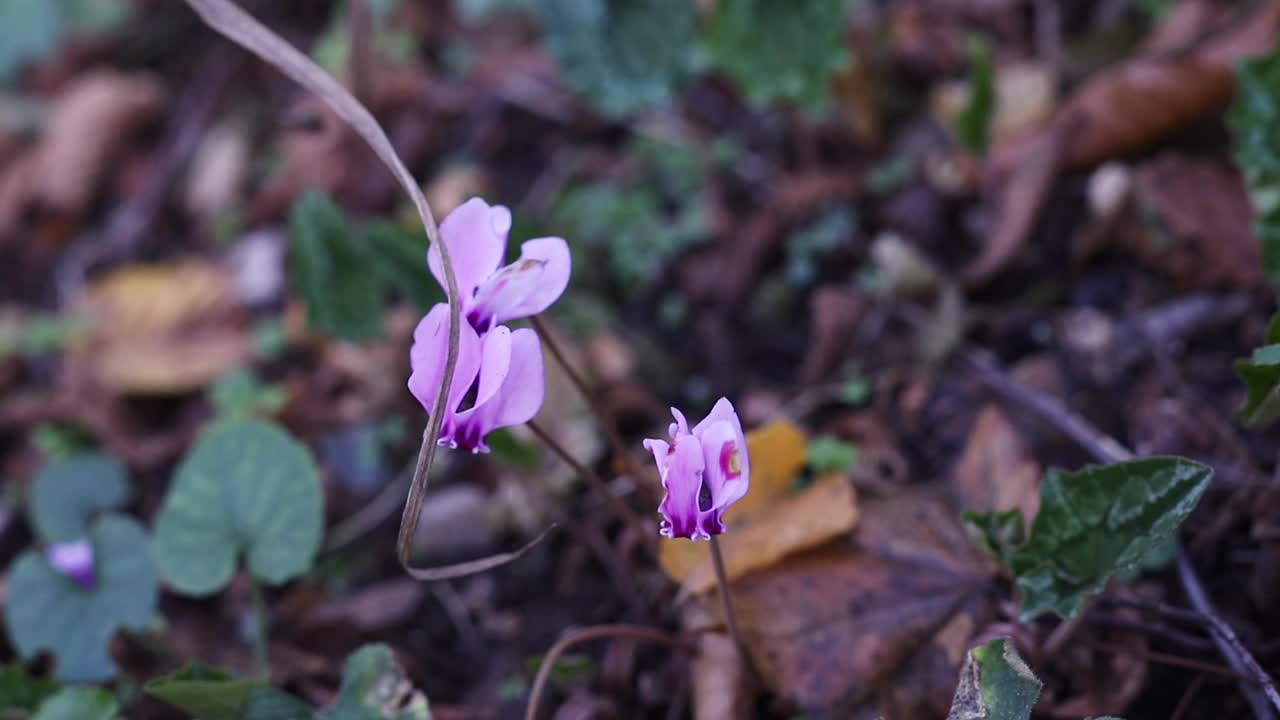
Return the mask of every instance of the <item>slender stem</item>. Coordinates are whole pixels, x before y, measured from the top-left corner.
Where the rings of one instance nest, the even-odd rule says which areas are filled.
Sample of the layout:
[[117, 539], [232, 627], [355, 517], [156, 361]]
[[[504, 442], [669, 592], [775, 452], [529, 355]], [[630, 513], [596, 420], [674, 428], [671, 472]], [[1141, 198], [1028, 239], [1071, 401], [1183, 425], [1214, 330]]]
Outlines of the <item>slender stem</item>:
[[606, 433], [613, 451], [628, 473], [638, 480], [643, 474], [633, 461], [611, 418], [603, 410], [581, 376], [569, 362], [540, 317], [535, 315], [529, 320], [542, 341], [565, 372], [576, 389], [586, 402], [591, 412]]
[[250, 572], [249, 576], [254, 624], [253, 648], [256, 672], [262, 680], [269, 681], [271, 673], [269, 658], [269, 619], [260, 582]]
[[680, 651], [689, 652], [692, 648], [680, 638], [658, 629], [640, 625], [613, 624], [594, 626], [580, 629], [566, 635], [556, 642], [545, 654], [534, 681], [526, 711], [525, 720], [536, 720], [538, 707], [553, 668], [556, 662], [562, 654], [575, 645], [591, 640], [609, 637], [630, 638], [660, 643]]
[[717, 536], [713, 534], [710, 539], [711, 553], [719, 590], [719, 594], [726, 625], [746, 667], [750, 672], [754, 672], [752, 663], [738, 625], [735, 611], [732, 601], [728, 576], [724, 564], [722, 551]]
[[644, 521], [630, 508], [624, 503], [602, 478], [574, 458], [555, 438], [533, 421], [528, 421], [527, 425], [538, 438], [544, 444], [581, 476], [604, 498], [618, 515], [627, 523], [638, 529], [644, 529]]

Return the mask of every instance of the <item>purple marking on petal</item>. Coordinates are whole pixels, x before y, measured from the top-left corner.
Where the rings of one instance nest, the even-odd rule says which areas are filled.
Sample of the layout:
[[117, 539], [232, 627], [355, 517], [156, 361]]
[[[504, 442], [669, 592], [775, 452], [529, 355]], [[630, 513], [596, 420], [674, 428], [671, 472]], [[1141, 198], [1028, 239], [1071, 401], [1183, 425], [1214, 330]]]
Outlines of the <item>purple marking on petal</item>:
[[96, 577], [92, 544], [85, 538], [74, 542], [53, 544], [47, 547], [46, 556], [51, 566], [60, 573], [72, 580], [84, 590], [93, 590], [96, 586]]

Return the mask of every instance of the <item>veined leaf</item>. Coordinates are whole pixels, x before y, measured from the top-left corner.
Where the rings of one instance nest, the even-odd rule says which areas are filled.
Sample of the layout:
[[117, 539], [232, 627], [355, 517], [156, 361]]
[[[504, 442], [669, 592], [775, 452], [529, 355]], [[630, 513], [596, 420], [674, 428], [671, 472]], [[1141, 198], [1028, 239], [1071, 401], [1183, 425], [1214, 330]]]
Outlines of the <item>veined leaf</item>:
[[1043, 685], [1017, 653], [1010, 639], [998, 638], [986, 644], [970, 650], [962, 667], [960, 680], [947, 720], [1028, 720]]
[[309, 190], [298, 199], [291, 210], [289, 224], [291, 242], [290, 257], [292, 271], [307, 307], [308, 322], [316, 329], [350, 341], [369, 340], [380, 333], [384, 300], [383, 286], [373, 269], [375, 262], [368, 247], [353, 240], [353, 229], [341, 209], [319, 191]]
[[264, 687], [262, 682], [233, 679], [229, 673], [196, 662], [179, 671], [148, 682], [145, 687], [146, 692], [202, 720], [243, 720], [250, 698], [255, 691]]
[[1041, 508], [1032, 525], [1028, 541], [1009, 555], [1009, 564], [1023, 593], [1022, 617], [1026, 620], [1048, 610], [1067, 617], [1074, 616], [1086, 598], [1102, 589], [1109, 578], [1118, 571], [1138, 564], [1148, 552], [1165, 542], [1192, 511], [1210, 480], [1213, 471], [1207, 466], [1179, 457], [1155, 457], [1086, 468], [1074, 473], [1050, 470], [1041, 484]]
[[70, 542], [85, 536], [87, 521], [94, 512], [121, 506], [128, 497], [128, 483], [123, 466], [113, 457], [100, 453], [85, 453], [51, 463], [41, 469], [34, 480], [30, 505], [32, 520], [39, 534], [50, 542]]
[[1239, 411], [1240, 418], [1248, 425], [1257, 427], [1272, 424], [1280, 415], [1280, 312], [1271, 319], [1268, 327], [1265, 346], [1255, 349], [1250, 359], [1236, 361], [1233, 366], [1237, 374], [1246, 385], [1247, 394], [1245, 404]]
[[155, 524], [155, 550], [160, 569], [177, 591], [198, 597], [218, 591], [233, 577], [239, 555], [244, 554], [251, 574], [271, 584], [281, 583], [309, 570], [321, 539], [323, 519], [323, 495], [318, 472], [310, 451], [278, 426], [261, 420], [227, 420], [208, 429], [180, 465]]

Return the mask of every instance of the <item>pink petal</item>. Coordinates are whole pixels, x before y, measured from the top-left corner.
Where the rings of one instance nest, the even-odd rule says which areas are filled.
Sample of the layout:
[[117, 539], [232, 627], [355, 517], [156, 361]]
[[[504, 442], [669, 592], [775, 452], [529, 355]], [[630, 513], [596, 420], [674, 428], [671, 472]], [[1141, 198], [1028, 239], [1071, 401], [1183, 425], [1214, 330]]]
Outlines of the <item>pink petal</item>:
[[728, 422], [733, 429], [742, 452], [741, 457], [742, 475], [749, 483], [750, 471], [750, 462], [745, 435], [739, 418], [731, 402], [726, 398], [722, 397], [716, 403], [708, 415], [691, 430], [694, 435], [701, 436], [710, 427], [719, 422]]
[[674, 439], [680, 436], [689, 434], [689, 429], [687, 420], [683, 413], [675, 407], [671, 407], [670, 409], [676, 422], [669, 425], [669, 434]]
[[701, 445], [694, 436], [686, 435], [677, 439], [670, 451], [666, 471], [662, 476], [662, 483], [667, 492], [658, 509], [664, 519], [660, 532], [666, 537], [710, 538], [701, 528], [700, 518], [699, 499], [703, 481], [704, 461]]
[[719, 420], [704, 428], [698, 437], [703, 449], [705, 470], [704, 479], [711, 496], [710, 512], [719, 511], [718, 519], [730, 505], [745, 496], [749, 488], [749, 472], [746, 466], [746, 448], [734, 426], [729, 421]]
[[645, 449], [650, 451], [653, 455], [657, 466], [659, 470], [660, 478], [664, 478], [668, 471], [668, 464], [671, 447], [666, 441], [659, 439], [646, 439], [641, 443]]
[[[543, 360], [539, 339], [534, 331], [526, 328], [511, 332], [500, 326], [486, 336], [485, 355], [481, 364], [481, 383], [476, 403], [472, 408], [457, 415], [456, 439], [458, 446], [476, 452], [487, 452], [488, 448], [484, 441], [485, 436], [497, 428], [522, 424], [533, 418], [541, 407], [545, 394], [545, 382]], [[499, 365], [502, 372], [492, 371], [487, 388], [485, 366], [490, 364]], [[505, 340], [490, 341], [494, 334], [501, 332]]]
[[[408, 388], [431, 415], [442, 382], [448, 349], [449, 305], [441, 303], [434, 306], [421, 320], [414, 332], [414, 343], [410, 351], [412, 372], [408, 381]], [[462, 321], [459, 330], [459, 351], [452, 385], [447, 403], [447, 413], [452, 414], [475, 380], [480, 364], [480, 340], [469, 324]]]
[[521, 257], [512, 266], [538, 266], [537, 280], [527, 292], [515, 292], [502, 302], [495, 301], [491, 306], [497, 323], [514, 319], [532, 316], [544, 311], [562, 295], [568, 284], [572, 268], [571, 254], [565, 240], [558, 237], [547, 237], [528, 240], [521, 245]]
[[[461, 297], [464, 315], [470, 308], [475, 289], [498, 268], [505, 254], [507, 236], [513, 223], [510, 210], [503, 206], [492, 206], [477, 196], [465, 202], [448, 215], [440, 225], [441, 238], [448, 248]], [[428, 263], [430, 270], [442, 287], [446, 286], [439, 250], [433, 245], [428, 251]]]

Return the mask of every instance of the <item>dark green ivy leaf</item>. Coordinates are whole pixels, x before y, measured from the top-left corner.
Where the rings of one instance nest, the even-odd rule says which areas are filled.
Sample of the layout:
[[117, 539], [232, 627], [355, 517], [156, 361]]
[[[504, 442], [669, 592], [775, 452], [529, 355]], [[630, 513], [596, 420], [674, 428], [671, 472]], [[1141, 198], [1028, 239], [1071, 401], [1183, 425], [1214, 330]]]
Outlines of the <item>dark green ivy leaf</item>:
[[1066, 617], [1074, 616], [1086, 598], [1101, 590], [1109, 578], [1118, 571], [1138, 564], [1149, 552], [1166, 541], [1196, 505], [1213, 474], [1210, 467], [1178, 457], [1156, 457], [1089, 467], [1074, 473], [1050, 470], [1041, 485], [1041, 508], [1032, 525], [1028, 541], [1009, 555], [1010, 566], [1023, 593], [1022, 618], [1029, 619], [1048, 610]]
[[1009, 638], [999, 638], [970, 650], [962, 667], [960, 679], [947, 720], [1028, 720], [1043, 685], [1017, 653]]
[[1015, 508], [1007, 511], [975, 512], [969, 511], [962, 513], [962, 519], [966, 528], [974, 542], [995, 558], [1005, 564], [1009, 564], [1013, 551], [1026, 542], [1025, 521], [1020, 509]]
[[1271, 319], [1268, 327], [1265, 346], [1255, 349], [1250, 359], [1236, 361], [1233, 366], [1237, 374], [1246, 385], [1246, 402], [1239, 412], [1240, 417], [1247, 425], [1259, 427], [1271, 424], [1280, 416], [1280, 312]]
[[[59, 687], [58, 681], [48, 678], [39, 678], [31, 676], [21, 664], [13, 663], [0, 668], [0, 710], [17, 710], [33, 713], [45, 699], [55, 693]], [[5, 716], [0, 712], [0, 718]]]
[[1280, 50], [1269, 55], [1241, 62], [1238, 71], [1237, 96], [1227, 118], [1233, 134], [1235, 162], [1244, 176], [1255, 214], [1255, 228], [1262, 245], [1264, 271], [1273, 284], [1280, 285]]
[[395, 659], [392, 650], [386, 645], [373, 644], [364, 646], [351, 655], [345, 663], [339, 696], [334, 705], [320, 714], [326, 720], [429, 720], [430, 713], [426, 697], [415, 689]]
[[684, 0], [536, 0], [548, 48], [557, 61], [566, 85], [587, 98], [604, 114], [617, 116], [664, 105], [671, 100], [690, 68], [695, 28], [694, 3]]
[[379, 277], [373, 270], [376, 261], [370, 248], [359, 242], [341, 209], [325, 195], [315, 190], [307, 190], [295, 203], [290, 212], [289, 226], [291, 243], [290, 256], [292, 275], [306, 304], [309, 324], [316, 330], [350, 341], [364, 341], [375, 337], [380, 333], [384, 300], [384, 289]]

